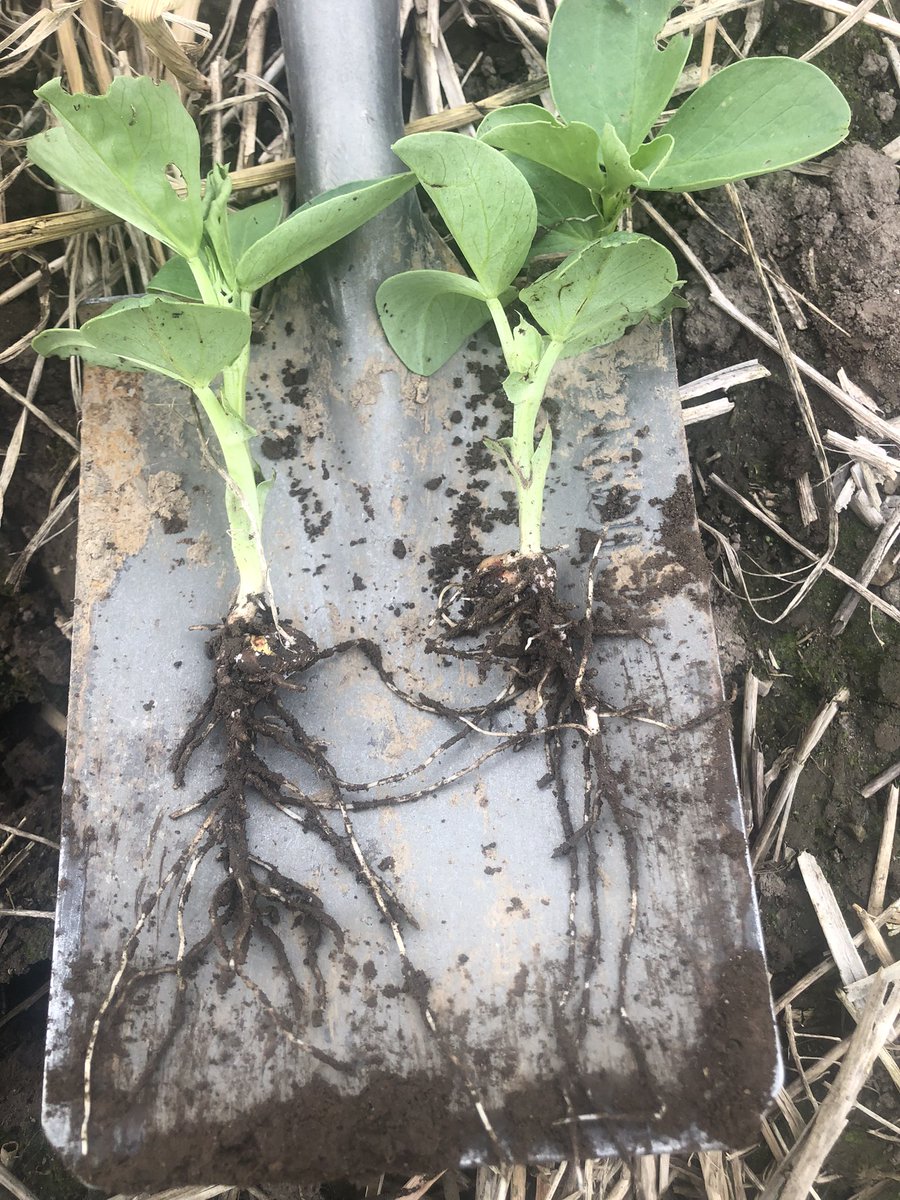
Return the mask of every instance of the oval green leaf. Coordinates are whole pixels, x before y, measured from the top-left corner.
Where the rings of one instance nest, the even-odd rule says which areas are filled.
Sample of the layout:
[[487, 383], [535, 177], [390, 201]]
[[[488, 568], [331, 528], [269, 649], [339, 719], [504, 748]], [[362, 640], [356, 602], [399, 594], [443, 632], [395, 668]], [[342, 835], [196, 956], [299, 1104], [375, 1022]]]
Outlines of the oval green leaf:
[[633, 168], [641, 177], [639, 181], [645, 186], [668, 160], [671, 155], [674, 145], [673, 139], [667, 134], [663, 133], [650, 141], [643, 143], [631, 157], [631, 164]]
[[553, 340], [564, 344], [567, 357], [591, 348], [611, 343], [669, 295], [678, 278], [677, 267], [671, 253], [653, 239], [634, 234], [616, 234], [595, 243], [569, 258], [555, 270], [543, 276], [519, 294], [532, 314]]
[[228, 228], [234, 260], [239, 261], [246, 250], [275, 229], [281, 221], [283, 210], [282, 200], [276, 196], [237, 210], [230, 211], [228, 215]]
[[[478, 129], [478, 139], [489, 145], [535, 162], [595, 192], [604, 188], [604, 176], [599, 167], [600, 145], [597, 132], [588, 125], [577, 122], [564, 126], [544, 110], [532, 105], [521, 105], [489, 114]], [[520, 119], [515, 119], [512, 114], [519, 114]]]
[[570, 220], [587, 221], [597, 216], [597, 209], [590, 191], [562, 175], [539, 164], [511, 153], [510, 159], [522, 173], [531, 187], [536, 201], [538, 226], [548, 230]]
[[313, 199], [295, 212], [284, 222], [257, 240], [244, 251], [237, 264], [237, 283], [242, 290], [251, 293], [327, 248], [360, 227], [414, 186], [416, 181], [411, 173], [403, 172], [386, 178], [345, 184]]
[[186, 260], [181, 256], [176, 255], [167, 261], [151, 278], [147, 285], [148, 293], [162, 293], [188, 300], [200, 302], [202, 297], [193, 274]]
[[425, 376], [433, 374], [460, 348], [469, 337], [491, 318], [480, 285], [467, 277], [450, 272], [431, 270], [421, 270], [398, 274], [383, 282], [376, 293], [376, 307], [387, 339], [397, 355], [410, 370]]
[[745, 60], [724, 68], [690, 96], [666, 125], [665, 132], [675, 140], [672, 153], [646, 186], [651, 190], [693, 191], [774, 171], [823, 153], [845, 139], [849, 128], [850, 108], [832, 80], [813, 64], [788, 58], [759, 58]]
[[673, 5], [673, 0], [562, 0], [551, 25], [547, 57], [547, 65], [554, 102], [565, 122], [583, 122], [600, 133], [610, 123], [630, 154], [637, 150], [673, 92], [690, 48], [690, 38], [685, 35], [674, 36], [663, 50], [657, 49], [657, 38]]
[[459, 134], [436, 132], [411, 135], [401, 139], [392, 147], [398, 156], [411, 168], [439, 211], [467, 263], [490, 299], [499, 296], [525, 263], [536, 229], [536, 204], [530, 188], [522, 173], [499, 151], [477, 140]]
[[[28, 157], [64, 188], [145, 231], [188, 258], [198, 254], [202, 233], [199, 137], [193, 122], [168, 84], [155, 84], [147, 77], [114, 79], [105, 96], [69, 95], [56, 78], [35, 92], [51, 109], [61, 124], [28, 140]], [[177, 195], [166, 173], [170, 166], [177, 168], [187, 192]]]
[[78, 356], [88, 363], [129, 371], [152, 371], [195, 388], [206, 387], [223, 369], [234, 361], [249, 341], [251, 326], [249, 316], [236, 310], [198, 304], [183, 304], [156, 297], [142, 297], [123, 301], [77, 330], [47, 330], [37, 336], [32, 344], [37, 353], [65, 358]]

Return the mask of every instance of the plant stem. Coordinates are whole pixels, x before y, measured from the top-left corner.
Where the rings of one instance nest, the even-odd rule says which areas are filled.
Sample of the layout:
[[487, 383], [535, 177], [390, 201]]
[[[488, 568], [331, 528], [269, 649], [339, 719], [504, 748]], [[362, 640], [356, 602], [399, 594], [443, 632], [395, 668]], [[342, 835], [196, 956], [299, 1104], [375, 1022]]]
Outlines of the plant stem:
[[239, 587], [235, 608], [239, 609], [252, 597], [266, 591], [267, 569], [261, 534], [262, 506], [257, 484], [255, 464], [248, 445], [252, 432], [239, 415], [231, 411], [212, 389], [208, 387], [194, 391], [208, 418], [219, 443], [227, 476], [225, 502], [229, 523], [233, 556], [239, 573]]
[[[253, 432], [246, 424], [246, 387], [250, 355], [249, 341], [234, 362], [223, 370], [221, 395], [217, 395], [209, 386], [194, 391], [207, 416], [220, 446], [226, 478], [225, 502], [233, 556], [239, 575], [238, 593], [234, 608], [239, 611], [253, 596], [266, 593], [267, 567], [262, 540], [262, 503], [257, 484], [256, 469], [249, 445]], [[223, 308], [238, 307], [249, 314], [251, 295], [237, 292], [237, 304], [224, 302], [200, 256], [187, 260], [204, 303]]]
[[541, 531], [544, 489], [552, 448], [552, 433], [548, 424], [537, 446], [535, 442], [535, 428], [551, 371], [563, 349], [562, 343], [549, 339], [539, 360], [530, 364], [526, 371], [514, 369], [517, 358], [514, 335], [500, 299], [487, 300], [509, 373], [504, 387], [513, 407], [513, 435], [497, 444], [513, 479], [517, 497], [519, 534], [519, 554], [535, 556], [541, 553]]
[[186, 260], [199, 290], [203, 303], [222, 308], [221, 298], [215, 287], [201, 258], [197, 257]]
[[517, 494], [519, 526], [520, 554], [535, 555], [541, 553], [541, 532], [545, 483], [552, 450], [552, 433], [548, 424], [537, 446], [535, 444], [535, 428], [551, 372], [563, 348], [562, 343], [550, 340], [532, 376], [516, 389], [516, 399], [513, 410], [513, 429], [508, 452]]

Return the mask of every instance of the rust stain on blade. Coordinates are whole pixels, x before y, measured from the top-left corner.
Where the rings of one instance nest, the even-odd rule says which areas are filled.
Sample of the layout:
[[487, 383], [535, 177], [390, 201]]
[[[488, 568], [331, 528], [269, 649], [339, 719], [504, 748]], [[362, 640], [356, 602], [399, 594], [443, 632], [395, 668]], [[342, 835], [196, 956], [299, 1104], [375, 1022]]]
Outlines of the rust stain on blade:
[[126, 558], [139, 552], [146, 542], [151, 526], [142, 445], [137, 435], [139, 410], [142, 402], [142, 387], [138, 377], [98, 368], [85, 373], [83, 424], [84, 428], [79, 555], [79, 601], [88, 606], [106, 596]]

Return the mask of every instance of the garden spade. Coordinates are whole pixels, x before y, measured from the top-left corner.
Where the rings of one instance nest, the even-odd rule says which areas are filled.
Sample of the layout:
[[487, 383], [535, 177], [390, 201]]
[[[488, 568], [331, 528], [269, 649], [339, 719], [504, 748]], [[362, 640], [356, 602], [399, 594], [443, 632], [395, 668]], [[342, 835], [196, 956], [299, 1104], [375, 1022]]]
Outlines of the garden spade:
[[[198, 431], [186, 398], [152, 377], [87, 371], [72, 704], [44, 1107], [47, 1135], [77, 1175], [99, 1187], [130, 1192], [198, 1181], [249, 1184], [436, 1170], [462, 1164], [553, 1160], [745, 1144], [779, 1080], [774, 1030], [677, 391], [669, 326], [642, 325], [614, 347], [562, 363], [550, 388], [556, 442], [544, 523], [563, 595], [576, 615], [591, 610], [595, 634], [587, 671], [603, 703], [601, 803], [588, 803], [578, 729], [541, 736], [539, 699], [446, 649], [438, 605], [482, 558], [511, 548], [515, 520], [504, 474], [484, 445], [502, 409], [496, 344], [478, 335], [427, 383], [406, 373], [383, 340], [372, 299], [379, 282], [396, 271], [444, 261], [441, 245], [410, 196], [278, 288], [255, 339], [250, 414], [274, 477], [265, 520], [283, 628], [311, 637], [322, 653], [285, 703], [322, 757], [301, 764], [275, 744], [267, 761], [285, 782], [280, 806], [249, 799], [250, 858], [321, 918], [286, 920], [273, 895], [270, 938], [254, 936], [243, 962], [226, 961], [209, 929], [223, 868], [216, 855], [192, 859], [217, 769], [216, 735], [195, 756], [177, 789], [169, 759], [211, 684], [204, 647], [232, 589], [217, 475], [194, 453]], [[361, 0], [280, 0], [280, 17], [295, 124], [299, 201], [336, 185], [399, 170], [388, 146], [401, 134], [396, 6]]]

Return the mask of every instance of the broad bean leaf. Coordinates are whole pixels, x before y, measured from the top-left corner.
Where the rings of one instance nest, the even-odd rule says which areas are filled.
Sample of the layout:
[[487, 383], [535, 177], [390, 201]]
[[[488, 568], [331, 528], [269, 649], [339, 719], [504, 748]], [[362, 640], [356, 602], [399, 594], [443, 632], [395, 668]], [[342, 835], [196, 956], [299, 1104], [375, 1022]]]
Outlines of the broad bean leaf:
[[674, 36], [663, 50], [657, 49], [657, 38], [673, 5], [673, 0], [612, 0], [598, 5], [597, 0], [563, 0], [552, 21], [547, 54], [547, 65], [554, 102], [565, 122], [585, 122], [599, 133], [611, 123], [630, 154], [637, 150], [672, 94], [690, 49], [690, 38], [683, 34]]
[[568, 220], [585, 221], [598, 215], [593, 196], [589, 190], [553, 170], [515, 154], [509, 154], [510, 160], [522, 173], [531, 187], [536, 201], [538, 226], [551, 229]]
[[282, 219], [283, 206], [279, 197], [272, 197], [241, 209], [230, 211], [228, 215], [228, 230], [233, 254], [236, 261], [240, 260], [245, 251], [278, 226]]
[[634, 184], [644, 177], [633, 168], [629, 151], [619, 137], [613, 125], [609, 122], [600, 133], [600, 140], [604, 169], [606, 175], [608, 195], [615, 196], [624, 193]]
[[717, 73], [685, 101], [664, 128], [674, 141], [672, 153], [646, 186], [651, 190], [693, 191], [777, 170], [828, 150], [846, 137], [850, 118], [849, 105], [829, 77], [811, 63], [787, 58], [754, 58], [735, 63]]
[[479, 126], [478, 139], [493, 147], [508, 151], [542, 165], [596, 193], [604, 188], [604, 176], [599, 167], [600, 147], [598, 133], [588, 125], [579, 122], [563, 125], [544, 109], [534, 105], [518, 105], [489, 114]]
[[[169, 84], [156, 84], [144, 76], [135, 78], [117, 77], [104, 96], [68, 95], [57, 78], [49, 82], [35, 92], [50, 107], [60, 124], [28, 140], [28, 157], [61, 186], [84, 197], [94, 205], [133, 224], [188, 258], [198, 254], [202, 231], [199, 138], [194, 124]], [[167, 176], [169, 166], [177, 167], [187, 192], [178, 196]]]
[[545, 231], [533, 244], [530, 257], [538, 255], [565, 255], [601, 237], [604, 231], [604, 222], [598, 214], [592, 193], [588, 189], [541, 165], [511, 153], [510, 159], [524, 175], [532, 188], [537, 205], [538, 226]]
[[[279, 198], [274, 197], [240, 209], [228, 212], [227, 225], [232, 257], [237, 260], [248, 248], [278, 225], [282, 212], [282, 204]], [[166, 293], [197, 301], [202, 299], [193, 275], [187, 262], [183, 257], [175, 255], [154, 274], [148, 285], [148, 291]]]
[[596, 217], [587, 221], [574, 220], [562, 223], [542, 236], [537, 238], [532, 248], [530, 262], [540, 257], [564, 257], [575, 251], [579, 251], [603, 236], [606, 226], [602, 218]]
[[176, 254], [163, 265], [151, 278], [147, 285], [148, 292], [165, 294], [199, 302], [202, 298], [194, 276], [185, 258]]
[[666, 298], [677, 282], [677, 267], [670, 253], [652, 238], [630, 234], [616, 234], [600, 240], [569, 258], [554, 271], [545, 275], [520, 293], [520, 298], [552, 339], [565, 344], [565, 356], [574, 356], [591, 348], [608, 344], [618, 339], [630, 325], [637, 323], [647, 312]]
[[631, 164], [633, 168], [642, 178], [643, 186], [646, 186], [653, 177], [666, 163], [671, 155], [674, 145], [674, 140], [670, 135], [663, 133], [650, 141], [642, 144], [631, 156]]
[[412, 173], [404, 172], [381, 179], [348, 183], [316, 197], [296, 211], [285, 221], [259, 238], [243, 252], [237, 264], [236, 273], [238, 286], [244, 291], [251, 293], [332, 245], [361, 226], [392, 203], [416, 184]]
[[397, 355], [410, 370], [425, 376], [433, 374], [463, 345], [467, 338], [490, 319], [483, 290], [477, 282], [463, 275], [437, 270], [418, 270], [395, 275], [381, 284], [376, 294], [376, 306], [386, 337]]
[[130, 371], [153, 371], [195, 388], [206, 387], [224, 368], [232, 363], [250, 339], [251, 322], [247, 315], [239, 311], [198, 304], [184, 304], [157, 297], [138, 297], [122, 301], [77, 330], [47, 330], [38, 335], [31, 344], [39, 354], [65, 357], [77, 356], [92, 364]]
[[501, 152], [477, 140], [453, 133], [436, 132], [410, 135], [399, 140], [392, 149], [412, 170], [436, 206], [465, 259], [489, 298], [498, 297], [512, 280], [526, 260], [536, 229], [536, 203], [525, 177]]
[[512, 339], [511, 348], [506, 357], [507, 365], [512, 375], [527, 376], [538, 366], [546, 346], [546, 340], [537, 328], [528, 322], [521, 319], [512, 330]]

